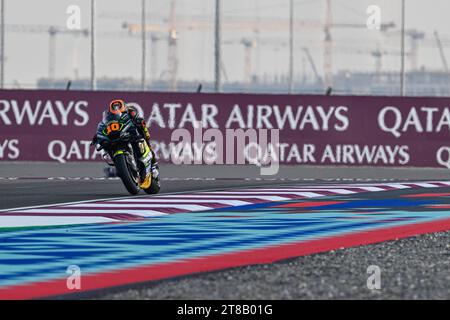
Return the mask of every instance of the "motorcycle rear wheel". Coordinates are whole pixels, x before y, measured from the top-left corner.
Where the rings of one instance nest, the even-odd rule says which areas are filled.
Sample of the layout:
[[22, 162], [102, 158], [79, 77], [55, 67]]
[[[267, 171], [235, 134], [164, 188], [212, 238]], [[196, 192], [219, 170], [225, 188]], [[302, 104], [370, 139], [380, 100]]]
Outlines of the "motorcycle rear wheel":
[[120, 154], [114, 157], [114, 162], [117, 172], [117, 174], [121, 179], [125, 187], [129, 193], [133, 195], [137, 195], [139, 193], [140, 189], [139, 185], [138, 184], [132, 176], [128, 167], [124, 154]]

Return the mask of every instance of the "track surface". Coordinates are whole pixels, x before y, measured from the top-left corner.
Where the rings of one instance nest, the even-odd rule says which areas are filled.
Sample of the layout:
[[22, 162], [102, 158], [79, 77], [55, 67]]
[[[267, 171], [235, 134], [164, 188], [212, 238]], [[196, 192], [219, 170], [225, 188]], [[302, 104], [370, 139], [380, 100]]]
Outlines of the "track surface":
[[[220, 299], [299, 298], [303, 299], [330, 298], [450, 298], [449, 234], [445, 232], [425, 235], [375, 244], [309, 255], [273, 264], [242, 267], [172, 279], [103, 290], [69, 297], [162, 299], [166, 298], [185, 299], [204, 299], [215, 298]], [[73, 180], [23, 179], [19, 180], [0, 180], [1, 209], [51, 204], [57, 203], [118, 197], [124, 197], [123, 188], [119, 181], [111, 180], [100, 181], [92, 180], [83, 181]], [[176, 193], [186, 191], [221, 189], [241, 187], [268, 186], [268, 181], [222, 180], [200, 180], [164, 181], [164, 193]], [[369, 265], [378, 265], [382, 272], [382, 290], [367, 290], [366, 282], [368, 276], [366, 270]], [[396, 198], [404, 194], [417, 191], [398, 190], [360, 195], [365, 199], [377, 199]], [[441, 194], [430, 198], [434, 200], [445, 198], [442, 194], [450, 193], [450, 188], [443, 187], [426, 191]], [[283, 187], [293, 183], [288, 181], [272, 181], [270, 187]], [[312, 181], [305, 184], [324, 183], [324, 181]], [[343, 199], [341, 195], [333, 200]], [[332, 181], [325, 182], [332, 185]]]
[[[101, 291], [94, 295], [80, 296], [101, 299], [147, 299], [151, 300], [164, 299], [196, 299], [200, 300], [217, 299], [243, 300], [262, 299], [446, 299], [450, 299], [450, 263], [449, 254], [450, 232], [429, 234], [371, 245], [338, 250], [301, 257], [277, 263], [243, 267], [141, 285], [137, 285], [132, 288]], [[368, 276], [366, 267], [377, 264], [381, 270], [381, 290], [369, 290], [366, 285]]]
[[[52, 180], [42, 179], [0, 180], [0, 210], [10, 208], [51, 204], [67, 202], [90, 200], [121, 197], [126, 197], [127, 194], [120, 180], [114, 179], [96, 180], [92, 179], [88, 180], [59, 180], [56, 178]], [[172, 181], [162, 181], [162, 187], [161, 194], [202, 190], [241, 186], [250, 186], [267, 185], [267, 182], [257, 181], [227, 180], [189, 180], [184, 179]], [[290, 182], [283, 182], [284, 185]]]

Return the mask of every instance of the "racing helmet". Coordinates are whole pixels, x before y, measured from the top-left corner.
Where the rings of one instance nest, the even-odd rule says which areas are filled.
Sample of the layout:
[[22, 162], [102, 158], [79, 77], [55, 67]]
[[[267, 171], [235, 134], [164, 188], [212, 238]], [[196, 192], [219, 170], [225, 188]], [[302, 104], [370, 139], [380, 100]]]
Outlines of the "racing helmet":
[[110, 102], [109, 109], [109, 113], [115, 115], [120, 115], [126, 111], [127, 109], [127, 107], [124, 101], [119, 99], [115, 99]]

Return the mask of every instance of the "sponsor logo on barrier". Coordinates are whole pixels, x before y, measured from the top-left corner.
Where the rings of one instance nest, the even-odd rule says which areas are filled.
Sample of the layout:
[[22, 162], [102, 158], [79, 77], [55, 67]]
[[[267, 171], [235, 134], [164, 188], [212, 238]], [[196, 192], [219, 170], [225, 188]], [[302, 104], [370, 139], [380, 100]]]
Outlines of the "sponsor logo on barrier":
[[[281, 164], [413, 166], [450, 168], [450, 151], [446, 145], [450, 128], [450, 115], [449, 98], [426, 98], [348, 97], [249, 95], [170, 94], [150, 93], [137, 97], [130, 93], [116, 92], [114, 96], [123, 95], [147, 122], [151, 130], [154, 148], [161, 162], [173, 162], [173, 153], [180, 153], [181, 143], [170, 138], [176, 130], [185, 129], [192, 133], [198, 126], [210, 135], [217, 130], [213, 135], [221, 135], [226, 146], [228, 130], [243, 130], [242, 135], [259, 135], [259, 130], [266, 130], [269, 137], [272, 129], [279, 131], [279, 143], [267, 142], [267, 149], [260, 148], [261, 143], [244, 145], [238, 152], [251, 151], [258, 156], [252, 163], [267, 164], [270, 155]], [[101, 155], [88, 146], [108, 102], [113, 97], [108, 93], [46, 91], [4, 90], [0, 102], [0, 125], [3, 129], [0, 135], [1, 150], [4, 159], [50, 161], [101, 161]], [[214, 152], [214, 143], [202, 137], [205, 143], [186, 143], [190, 147], [181, 149], [185, 152], [184, 157], [196, 161], [220, 163], [220, 155]], [[223, 163], [228, 163], [226, 157], [229, 152], [224, 148]], [[14, 139], [20, 141], [20, 151], [17, 142], [10, 142]], [[221, 147], [218, 140], [215, 147]]]
[[391, 133], [394, 137], [398, 138], [402, 136], [402, 134], [411, 130], [417, 133], [439, 133], [444, 131], [448, 134], [450, 131], [450, 112], [449, 108], [440, 109], [435, 107], [423, 107], [419, 108], [413, 107], [409, 110], [408, 115], [404, 117], [400, 109], [393, 106], [385, 106], [380, 112], [378, 116], [378, 121], [380, 129], [385, 132]]
[[48, 145], [48, 155], [50, 159], [55, 160], [61, 163], [64, 163], [68, 161], [96, 160], [101, 159], [102, 152], [95, 149], [90, 146], [90, 141], [82, 140], [74, 140], [69, 143], [67, 143], [61, 140], [52, 140]]
[[[339, 131], [345, 131], [349, 125], [349, 120], [346, 114], [349, 111], [347, 106], [330, 107], [303, 105], [295, 106], [287, 105], [282, 108], [277, 105], [244, 105], [234, 104], [225, 121], [223, 128], [231, 128], [278, 129], [302, 130], [309, 129], [316, 131], [328, 131], [332, 129]], [[171, 129], [180, 128], [185, 128], [189, 123], [193, 128], [197, 122], [201, 122], [202, 128], [219, 128], [219, 109], [216, 105], [210, 104], [202, 104], [199, 108], [195, 108], [190, 102], [185, 105], [180, 104], [166, 103], [161, 106], [156, 103], [151, 107], [150, 116], [146, 119], [149, 126], [156, 125], [161, 128], [167, 128]], [[132, 106], [136, 106], [135, 102]]]
[[444, 146], [440, 148], [439, 148], [436, 154], [436, 159], [438, 164], [447, 168], [450, 169], [450, 147]]
[[5, 126], [15, 126], [19, 125], [36, 126], [64, 126], [73, 125], [79, 127], [87, 125], [90, 119], [87, 111], [88, 101], [71, 101], [67, 103], [58, 100], [54, 101], [50, 100], [26, 100], [22, 103], [17, 100], [11, 100], [0, 100], [0, 125]]
[[17, 139], [5, 139], [4, 141], [0, 140], [0, 159], [15, 160], [19, 158], [20, 154], [19, 144], [19, 140]]

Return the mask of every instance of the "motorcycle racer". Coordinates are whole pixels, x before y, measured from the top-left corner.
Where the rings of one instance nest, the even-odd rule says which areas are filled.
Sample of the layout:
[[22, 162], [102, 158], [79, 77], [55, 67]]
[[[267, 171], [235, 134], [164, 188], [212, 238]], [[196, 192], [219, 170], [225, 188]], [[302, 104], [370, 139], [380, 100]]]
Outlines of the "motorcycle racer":
[[112, 114], [128, 113], [133, 123], [139, 130], [142, 135], [145, 139], [150, 147], [150, 134], [145, 122], [143, 118], [139, 116], [137, 110], [132, 107], [127, 105], [123, 100], [117, 99], [111, 101], [109, 107], [108, 112]]
[[149, 145], [150, 145], [150, 134], [145, 122], [143, 118], [139, 116], [137, 110], [130, 106], [126, 105], [124, 101], [122, 100], [114, 100], [110, 103], [109, 112], [113, 113], [118, 111], [122, 113], [127, 112], [133, 122], [140, 131], [143, 136], [146, 140]]
[[[134, 108], [126, 104], [123, 100], [119, 99], [113, 99], [110, 103], [107, 111], [104, 112], [104, 117], [107, 117], [109, 115], [116, 115], [127, 114], [132, 122], [138, 130], [141, 135], [145, 140], [150, 150], [151, 154], [151, 170], [154, 174], [154, 175], [158, 176], [158, 164], [156, 160], [155, 154], [150, 144], [150, 134], [145, 121], [141, 116], [140, 118], [138, 111]], [[97, 133], [95, 134], [92, 140], [91, 144], [94, 145], [98, 143]], [[99, 124], [100, 127], [102, 125], [102, 121]], [[143, 153], [146, 151], [142, 150], [141, 152]]]

